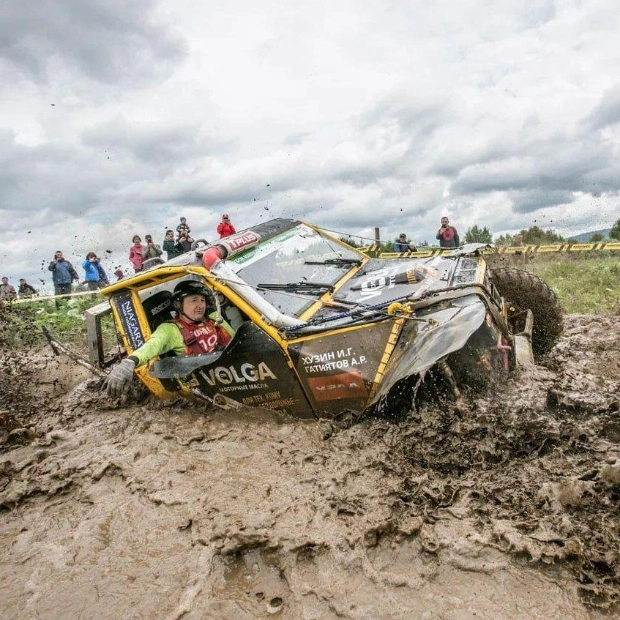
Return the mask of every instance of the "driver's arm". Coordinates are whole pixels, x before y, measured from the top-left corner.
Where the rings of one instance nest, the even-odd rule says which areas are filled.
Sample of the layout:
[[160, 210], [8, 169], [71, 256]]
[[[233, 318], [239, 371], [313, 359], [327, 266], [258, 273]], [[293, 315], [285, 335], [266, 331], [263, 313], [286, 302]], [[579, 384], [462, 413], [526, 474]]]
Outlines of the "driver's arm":
[[162, 323], [156, 329], [146, 343], [131, 353], [130, 357], [136, 363], [136, 367], [143, 365], [155, 357], [159, 356], [170, 351], [174, 351], [177, 355], [183, 355], [185, 350], [183, 338], [179, 329], [174, 323]]

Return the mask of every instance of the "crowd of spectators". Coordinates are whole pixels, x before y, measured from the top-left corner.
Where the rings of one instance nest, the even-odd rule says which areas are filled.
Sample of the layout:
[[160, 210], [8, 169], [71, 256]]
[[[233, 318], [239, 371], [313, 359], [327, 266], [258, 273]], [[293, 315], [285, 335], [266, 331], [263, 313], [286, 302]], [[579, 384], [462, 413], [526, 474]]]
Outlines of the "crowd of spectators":
[[[161, 245], [155, 242], [151, 234], [146, 234], [144, 245], [139, 234], [133, 236], [128, 257], [135, 274], [156, 264], [165, 262], [162, 254], [166, 253], [166, 259], [170, 260], [191, 250], [196, 242], [191, 235], [191, 229], [186, 217], [181, 217], [175, 231], [167, 228]], [[55, 297], [61, 297], [71, 295], [73, 282], [79, 282], [79, 275], [71, 263], [65, 259], [62, 251], [58, 250], [47, 267], [52, 274]], [[90, 251], [81, 265], [85, 275], [82, 283], [78, 285], [77, 290], [94, 291], [109, 285], [110, 281], [97, 253]], [[0, 287], [0, 301], [10, 301], [18, 298], [25, 299], [38, 295], [38, 290], [20, 278], [18, 291], [10, 284], [7, 277], [3, 277]], [[437, 232], [436, 238], [442, 248], [458, 247], [460, 243], [458, 232], [455, 227], [450, 225], [448, 218], [444, 216], [441, 220], [441, 226]], [[402, 233], [393, 241], [393, 252], [417, 252], [416, 244], [406, 233]], [[220, 239], [236, 234], [236, 229], [231, 220], [229, 215], [225, 213], [215, 229]], [[126, 277], [123, 271], [119, 266], [114, 272], [117, 282]]]

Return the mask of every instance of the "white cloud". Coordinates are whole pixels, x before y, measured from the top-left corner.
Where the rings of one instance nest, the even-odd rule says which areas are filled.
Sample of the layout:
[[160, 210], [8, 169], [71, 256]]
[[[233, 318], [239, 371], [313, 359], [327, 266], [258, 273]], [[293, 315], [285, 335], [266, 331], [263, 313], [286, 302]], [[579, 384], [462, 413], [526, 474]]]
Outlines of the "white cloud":
[[496, 234], [536, 224], [567, 232], [609, 226], [618, 216], [620, 117], [618, 85], [610, 81], [609, 68], [620, 64], [615, 4], [611, 0], [502, 2], [384, 3], [320, 0], [307, 6], [237, 0], [218, 5], [192, 1], [44, 0], [27, 0], [0, 8], [0, 208], [5, 234], [0, 270], [13, 278], [39, 276], [38, 266], [60, 248], [78, 262], [86, 251], [112, 250], [111, 261], [123, 262], [134, 233], [159, 235], [186, 214], [197, 237], [212, 238], [220, 213], [228, 211], [239, 229], [271, 217], [297, 217], [344, 232], [370, 236], [379, 225], [386, 240], [405, 230], [416, 240], [432, 240], [441, 214], [447, 214], [462, 233], [472, 224], [487, 225]]

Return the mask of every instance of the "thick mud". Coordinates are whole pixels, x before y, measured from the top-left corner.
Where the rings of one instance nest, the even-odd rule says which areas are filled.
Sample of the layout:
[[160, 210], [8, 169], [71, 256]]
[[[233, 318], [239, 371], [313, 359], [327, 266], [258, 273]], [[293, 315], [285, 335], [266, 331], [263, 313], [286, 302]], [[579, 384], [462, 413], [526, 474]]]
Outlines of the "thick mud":
[[481, 394], [466, 395], [464, 403], [434, 403], [411, 413], [407, 421], [302, 422], [261, 410], [200, 410], [183, 400], [167, 403], [148, 401], [128, 408], [102, 398], [85, 370], [48, 352], [19, 357], [5, 349], [0, 355], [0, 589], [0, 615], [7, 618], [278, 618], [299, 619], [360, 618], [396, 619], [423, 618], [597, 618], [617, 615], [620, 590], [620, 318], [570, 316], [559, 344], [541, 367]]

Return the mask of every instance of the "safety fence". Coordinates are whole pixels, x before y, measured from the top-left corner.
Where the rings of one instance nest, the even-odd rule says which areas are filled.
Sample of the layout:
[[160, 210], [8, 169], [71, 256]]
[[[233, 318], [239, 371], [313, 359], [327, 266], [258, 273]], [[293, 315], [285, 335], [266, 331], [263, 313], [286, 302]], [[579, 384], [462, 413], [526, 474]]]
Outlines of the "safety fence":
[[60, 295], [42, 295], [36, 294], [31, 296], [8, 300], [2, 300], [6, 303], [13, 304], [40, 302], [54, 302], [61, 299], [77, 298], [78, 297], [91, 296], [102, 297], [98, 291], [82, 291], [78, 292], [74, 292]]
[[[612, 251], [620, 252], [620, 242], [599, 242], [599, 243], [540, 245], [514, 246], [502, 246], [486, 248], [480, 251], [485, 254], [496, 255], [538, 255], [564, 252], [576, 254], [595, 251]], [[441, 248], [419, 249], [414, 252], [410, 251], [404, 252], [384, 252], [379, 244], [375, 244], [358, 248], [357, 249], [370, 257], [387, 258], [395, 258], [410, 257], [423, 258], [446, 254], [452, 252], [454, 248]]]

